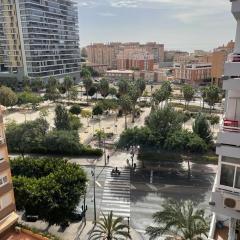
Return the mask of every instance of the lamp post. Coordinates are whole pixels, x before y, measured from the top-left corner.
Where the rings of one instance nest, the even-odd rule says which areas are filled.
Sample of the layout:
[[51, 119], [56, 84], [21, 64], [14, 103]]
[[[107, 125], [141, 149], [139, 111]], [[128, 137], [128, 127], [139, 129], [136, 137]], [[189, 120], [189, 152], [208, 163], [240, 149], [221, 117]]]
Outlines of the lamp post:
[[107, 159], [106, 152], [105, 139], [105, 132], [104, 128], [102, 129], [103, 133], [103, 143], [104, 157], [104, 161], [106, 167], [107, 164]]
[[96, 216], [96, 182], [95, 167], [96, 167], [95, 163], [95, 159], [93, 160], [88, 160], [92, 165], [91, 176], [92, 174], [93, 180], [93, 194], [94, 210], [94, 224], [96, 224], [97, 217]]
[[134, 163], [133, 162], [135, 154], [136, 152], [137, 154], [140, 148], [139, 144], [138, 146], [132, 145], [131, 148], [131, 152], [129, 153], [131, 153], [132, 167], [133, 168]]

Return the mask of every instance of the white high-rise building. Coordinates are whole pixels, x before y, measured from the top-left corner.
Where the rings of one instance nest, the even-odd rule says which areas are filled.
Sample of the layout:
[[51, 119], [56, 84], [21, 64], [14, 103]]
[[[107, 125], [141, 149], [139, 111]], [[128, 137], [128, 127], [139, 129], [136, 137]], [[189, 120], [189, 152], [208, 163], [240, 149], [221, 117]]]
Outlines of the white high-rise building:
[[75, 1], [71, 0], [0, 0], [0, 54], [2, 58], [1, 68], [12, 73], [33, 78], [39, 77], [45, 79], [52, 75], [61, 78], [69, 74], [76, 79], [80, 77], [79, 70], [80, 57], [79, 40], [78, 17], [78, 9]]
[[232, 240], [239, 239], [240, 235], [240, 0], [232, 0], [232, 12], [237, 21], [237, 29], [234, 53], [230, 55], [225, 65], [223, 87], [226, 92], [225, 115], [224, 113], [223, 123], [217, 139], [217, 153], [219, 156], [218, 170], [209, 204], [210, 204], [213, 214], [209, 235], [209, 239], [213, 239]]

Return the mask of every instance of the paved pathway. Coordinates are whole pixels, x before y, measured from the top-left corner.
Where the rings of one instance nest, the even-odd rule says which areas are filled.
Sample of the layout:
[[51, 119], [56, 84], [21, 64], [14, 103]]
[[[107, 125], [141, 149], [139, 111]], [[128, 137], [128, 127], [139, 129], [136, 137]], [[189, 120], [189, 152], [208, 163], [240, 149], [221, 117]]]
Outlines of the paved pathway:
[[112, 211], [115, 216], [119, 216], [124, 218], [124, 220], [126, 220], [131, 217], [130, 216], [130, 171], [131, 170], [127, 169], [120, 170], [121, 172], [120, 176], [111, 176], [111, 169], [108, 169], [102, 198], [101, 209], [102, 213], [106, 215]]

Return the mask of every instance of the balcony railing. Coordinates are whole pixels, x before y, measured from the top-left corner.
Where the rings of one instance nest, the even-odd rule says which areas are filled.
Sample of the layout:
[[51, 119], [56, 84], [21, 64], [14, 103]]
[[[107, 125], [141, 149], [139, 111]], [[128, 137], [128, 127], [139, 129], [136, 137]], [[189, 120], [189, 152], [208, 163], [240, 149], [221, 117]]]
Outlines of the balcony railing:
[[224, 119], [222, 125], [222, 127], [223, 131], [234, 132], [239, 132], [240, 134], [240, 121], [236, 120], [226, 119]]

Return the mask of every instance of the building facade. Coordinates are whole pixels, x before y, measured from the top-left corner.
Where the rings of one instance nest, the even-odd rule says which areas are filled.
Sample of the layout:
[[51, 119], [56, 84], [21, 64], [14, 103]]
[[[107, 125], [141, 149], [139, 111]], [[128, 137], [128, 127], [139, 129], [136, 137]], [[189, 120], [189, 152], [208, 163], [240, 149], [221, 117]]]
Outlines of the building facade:
[[235, 42], [231, 41], [225, 46], [224, 45], [215, 49], [214, 50], [212, 54], [212, 80], [214, 84], [221, 86], [222, 84], [222, 79], [224, 72], [224, 64], [226, 61], [229, 54], [233, 52], [234, 48], [234, 43]]
[[3, 63], [9, 72], [14, 72], [20, 75], [32, 78], [40, 77], [41, 78], [49, 78], [49, 76], [55, 76], [60, 78], [66, 75], [71, 75], [75, 78], [80, 78], [79, 69], [80, 57], [79, 40], [78, 17], [77, 7], [76, 3], [72, 0], [0, 0], [0, 37], [1, 47], [3, 58]]
[[2, 109], [0, 106], [0, 239], [2, 239], [1, 237], [4, 233], [7, 230], [14, 224], [15, 224], [18, 219], [18, 217], [16, 213], [15, 212], [16, 208], [15, 207], [15, 203], [13, 189], [11, 174], [9, 161], [8, 160], [8, 154], [5, 136], [4, 132], [3, 119], [2, 113]]
[[117, 56], [117, 69], [120, 70], [138, 70], [153, 71], [154, 65], [154, 55], [149, 53], [150, 52], [136, 48], [137, 49], [130, 48], [132, 49], [125, 49], [121, 50]]
[[108, 70], [107, 72], [106, 70], [104, 77], [110, 82], [115, 82], [120, 80], [123, 79], [130, 81], [130, 82], [134, 80], [134, 71], [130, 70]]
[[239, 239], [240, 207], [240, 129], [240, 0], [232, 0], [232, 12], [237, 21], [237, 28], [236, 41], [234, 51], [229, 57], [225, 64], [224, 71], [223, 89], [226, 91], [225, 112], [222, 122], [222, 126], [218, 135], [216, 152], [219, 156], [218, 168], [209, 204], [213, 213], [212, 221], [210, 228], [209, 239], [213, 239], [232, 240]]
[[183, 64], [175, 63], [174, 66], [174, 79], [186, 83], [190, 84], [196, 87], [202, 85], [209, 84], [207, 83], [211, 82], [211, 77], [212, 65], [208, 63], [188, 64]]
[[86, 47], [88, 57], [88, 61], [93, 64], [106, 65], [108, 65], [108, 69], [116, 70], [117, 69], [122, 69], [117, 65], [119, 64], [118, 59], [119, 59], [117, 56], [121, 55], [122, 52], [134, 52], [139, 54], [142, 52], [146, 52], [147, 54], [152, 56], [154, 65], [155, 64], [159, 64], [159, 63], [164, 61], [164, 46], [163, 44], [159, 44], [155, 42], [150, 42], [145, 44], [141, 44], [138, 42], [132, 42], [124, 43], [114, 42], [116, 43], [111, 43], [107, 44], [97, 43], [90, 45]]

